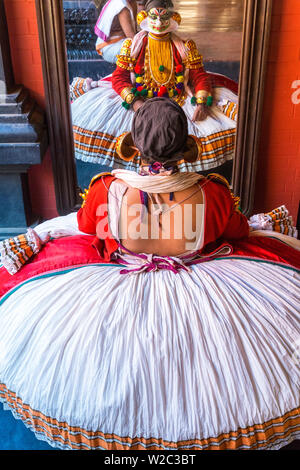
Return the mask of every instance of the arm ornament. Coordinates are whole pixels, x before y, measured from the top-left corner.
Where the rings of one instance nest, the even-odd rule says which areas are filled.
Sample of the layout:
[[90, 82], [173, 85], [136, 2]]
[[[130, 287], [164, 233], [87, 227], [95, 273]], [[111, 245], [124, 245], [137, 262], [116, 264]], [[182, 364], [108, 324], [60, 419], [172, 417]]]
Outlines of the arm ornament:
[[136, 59], [131, 58], [131, 50], [132, 40], [130, 39], [126, 39], [123, 43], [121, 50], [119, 55], [117, 55], [117, 60], [116, 64], [117, 66], [126, 70], [132, 71], [134, 68], [134, 64], [136, 63]]
[[203, 104], [209, 107], [212, 106], [213, 102], [213, 98], [211, 94], [208, 91], [204, 90], [199, 90], [191, 99], [191, 101], [192, 105]]
[[185, 42], [185, 46], [187, 50], [188, 55], [186, 60], [184, 62], [185, 67], [189, 69], [198, 69], [202, 67], [203, 67], [203, 59], [202, 55], [198, 52], [197, 46], [193, 40], [189, 40]]
[[136, 98], [134, 92], [133, 94], [133, 89], [129, 87], [125, 87], [121, 92], [121, 97], [124, 101], [130, 105], [132, 104], [135, 98]]

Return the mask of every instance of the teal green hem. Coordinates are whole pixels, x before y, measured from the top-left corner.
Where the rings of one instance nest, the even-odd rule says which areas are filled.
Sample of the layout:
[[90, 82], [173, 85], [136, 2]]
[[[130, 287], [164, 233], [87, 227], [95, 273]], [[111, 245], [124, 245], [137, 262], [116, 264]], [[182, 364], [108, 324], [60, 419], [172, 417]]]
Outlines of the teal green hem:
[[104, 264], [98, 263], [100, 264], [87, 264], [83, 266], [80, 266], [60, 271], [43, 274], [40, 275], [29, 279], [23, 282], [14, 288], [4, 295], [0, 301], [0, 306], [15, 292], [21, 287], [33, 281], [57, 275], [60, 275], [68, 273], [72, 271], [84, 268], [88, 266], [104, 266], [121, 267], [125, 267], [125, 265]]

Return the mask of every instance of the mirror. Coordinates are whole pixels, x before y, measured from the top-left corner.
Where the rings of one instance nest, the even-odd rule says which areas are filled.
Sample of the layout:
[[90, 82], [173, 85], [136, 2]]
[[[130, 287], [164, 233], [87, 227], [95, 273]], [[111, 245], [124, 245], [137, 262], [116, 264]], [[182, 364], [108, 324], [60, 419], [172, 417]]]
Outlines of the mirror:
[[[174, 11], [178, 12], [181, 17], [180, 25], [173, 21], [172, 32], [158, 36], [168, 39], [151, 42], [152, 34], [147, 31], [148, 45], [144, 52], [142, 44], [137, 59], [145, 68], [137, 79], [127, 70], [122, 69], [122, 80], [129, 83], [139, 89], [140, 81], [146, 80], [147, 54], [151, 52], [150, 78], [156, 82], [157, 88], [147, 85], [141, 90], [152, 97], [159, 93], [158, 87], [169, 81], [166, 94], [176, 100], [186, 112], [189, 124], [189, 133], [197, 136], [203, 151], [200, 161], [193, 165], [182, 162], [178, 165], [181, 171], [198, 171], [202, 173], [217, 172], [223, 174], [231, 183], [235, 144], [237, 109], [237, 85], [239, 78], [244, 10], [244, 1], [210, 0], [202, 0], [187, 2], [174, 0]], [[130, 162], [121, 161], [115, 150], [118, 136], [131, 130], [131, 124], [134, 113], [132, 109], [125, 111], [122, 107], [122, 92], [114, 90], [115, 85], [114, 80], [100, 83], [100, 79], [109, 75], [116, 69], [117, 57], [127, 36], [133, 39], [135, 33], [148, 28], [148, 17], [140, 25], [136, 20], [138, 12], [144, 8], [137, 0], [77, 1], [63, 0], [65, 32], [68, 63], [72, 120], [74, 132], [75, 161], [78, 185], [83, 189], [88, 187], [92, 177], [102, 171], [109, 171], [113, 168], [123, 168], [138, 171], [139, 157]], [[171, 84], [172, 70], [176, 81], [176, 55], [170, 58], [167, 42], [171, 44], [171, 39], [178, 52], [187, 40], [193, 40], [203, 58], [205, 70], [210, 72], [206, 79], [199, 76], [200, 64], [195, 61], [191, 64], [188, 83], [181, 89]], [[192, 122], [195, 107], [190, 104], [192, 96], [197, 96], [196, 88], [207, 88], [206, 81], [218, 81], [211, 91], [215, 102], [205, 119]], [[155, 73], [156, 57], [167, 62], [166, 73]], [[219, 73], [228, 78], [229, 86], [223, 86]], [[180, 45], [178, 39], [174, 40], [173, 33], [181, 38]], [[183, 99], [177, 99], [180, 93]]]
[[[239, 80], [238, 99], [238, 119], [236, 125], [231, 125], [233, 121], [223, 113], [227, 122], [231, 121], [225, 130], [236, 133], [235, 146], [231, 149], [232, 157], [227, 161], [232, 166], [225, 168], [222, 160], [202, 171], [215, 172], [222, 165], [226, 175], [232, 182], [233, 192], [241, 197], [241, 207], [246, 216], [251, 210], [255, 190], [256, 159], [264, 85], [265, 68], [271, 15], [271, 0], [246, 0], [242, 1], [210, 0], [188, 1], [175, 1], [175, 10], [182, 15], [182, 22], [176, 33], [184, 39], [194, 39], [203, 57], [205, 69], [212, 74], [223, 74], [233, 81]], [[111, 163], [109, 157], [113, 151], [111, 142], [102, 140], [104, 152], [108, 157], [92, 162], [77, 158], [78, 142], [73, 140], [74, 113], [70, 101], [74, 95], [70, 94], [70, 84], [76, 76], [90, 77], [93, 82], [111, 73], [115, 66], [113, 62], [104, 61], [95, 49], [97, 38], [93, 32], [104, 2], [98, 1], [36, 0], [39, 24], [47, 104], [47, 110], [58, 210], [62, 214], [75, 210], [80, 202], [78, 195], [80, 191], [79, 186], [85, 187], [91, 176], [100, 172]], [[111, 135], [113, 141], [124, 129], [119, 126], [112, 127], [110, 131], [90, 125], [93, 118], [97, 126], [100, 114], [91, 112], [96, 101], [91, 100], [91, 106], [82, 107], [81, 115], [87, 119], [74, 124], [80, 133], [84, 128], [84, 140], [78, 144], [87, 144], [88, 150], [93, 147], [99, 148], [99, 140], [94, 140], [95, 134], [89, 135], [86, 131], [96, 131], [99, 135]], [[120, 112], [107, 112], [104, 122], [113, 122], [123, 110], [121, 98], [116, 95]], [[99, 91], [95, 88], [85, 94], [91, 96]], [[203, 136], [216, 133], [216, 129], [209, 130]], [[91, 165], [91, 172], [85, 170]], [[105, 109], [102, 102], [101, 110]], [[81, 96], [75, 102], [80, 102]]]

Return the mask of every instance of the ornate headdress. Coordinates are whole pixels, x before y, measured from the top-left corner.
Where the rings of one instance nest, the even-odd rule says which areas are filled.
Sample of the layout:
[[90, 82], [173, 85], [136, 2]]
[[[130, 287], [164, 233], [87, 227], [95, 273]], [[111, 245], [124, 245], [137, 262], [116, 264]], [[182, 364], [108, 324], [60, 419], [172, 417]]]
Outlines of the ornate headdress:
[[153, 8], [160, 8], [169, 9], [174, 8], [174, 6], [171, 0], [147, 0], [144, 2], [145, 8], [145, 9], [147, 12], [151, 10]]
[[[174, 8], [173, 2], [170, 0], [146, 0], [143, 2], [139, 2], [144, 5], [144, 9], [138, 13], [137, 17], [137, 21], [141, 28], [142, 29], [146, 29], [147, 25], [148, 12], [153, 8], [162, 8], [170, 10]], [[171, 21], [172, 24], [171, 29], [176, 31], [181, 22], [181, 15], [177, 12], [172, 12]]]

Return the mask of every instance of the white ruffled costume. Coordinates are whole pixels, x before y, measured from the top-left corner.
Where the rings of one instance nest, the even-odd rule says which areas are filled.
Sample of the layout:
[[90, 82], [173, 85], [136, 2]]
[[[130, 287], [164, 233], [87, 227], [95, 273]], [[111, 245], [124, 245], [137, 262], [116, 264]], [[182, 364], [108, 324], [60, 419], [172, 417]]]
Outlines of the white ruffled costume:
[[[168, 271], [162, 271], [121, 276], [119, 266], [91, 265], [43, 276], [24, 283], [4, 298], [0, 304], [0, 399], [5, 403], [18, 401], [18, 406], [13, 406], [15, 418], [23, 418], [25, 425], [34, 430], [37, 437], [60, 449], [177, 449], [186, 450], [217, 449], [278, 449], [300, 437], [300, 310], [300, 274], [295, 270], [274, 264], [244, 259], [219, 259], [192, 267], [191, 272], [181, 271], [176, 275]], [[42, 239], [79, 234], [75, 213], [40, 224], [36, 230]], [[298, 240], [281, 235], [282, 240], [293, 243], [295, 249], [300, 249]]]

